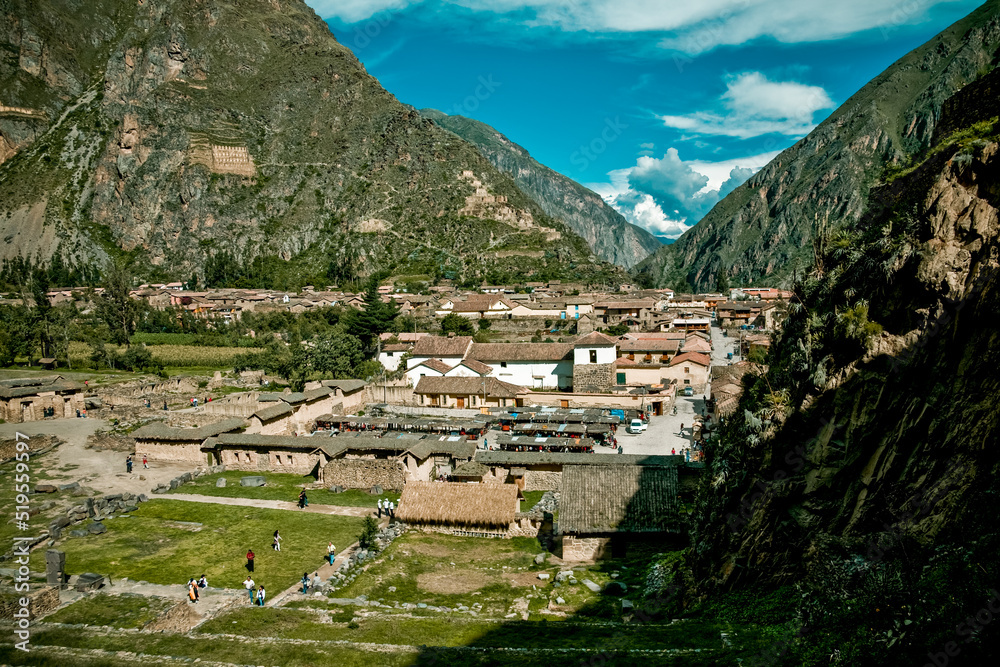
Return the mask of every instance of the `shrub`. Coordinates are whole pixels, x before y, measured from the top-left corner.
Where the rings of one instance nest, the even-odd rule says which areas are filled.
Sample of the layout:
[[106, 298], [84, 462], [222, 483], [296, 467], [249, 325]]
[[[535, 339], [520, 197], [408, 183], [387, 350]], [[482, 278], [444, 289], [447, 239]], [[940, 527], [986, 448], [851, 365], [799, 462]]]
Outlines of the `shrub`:
[[367, 549], [373, 547], [375, 538], [378, 532], [378, 524], [374, 517], [368, 515], [364, 520], [362, 527], [362, 531], [358, 536], [358, 541], [361, 548]]

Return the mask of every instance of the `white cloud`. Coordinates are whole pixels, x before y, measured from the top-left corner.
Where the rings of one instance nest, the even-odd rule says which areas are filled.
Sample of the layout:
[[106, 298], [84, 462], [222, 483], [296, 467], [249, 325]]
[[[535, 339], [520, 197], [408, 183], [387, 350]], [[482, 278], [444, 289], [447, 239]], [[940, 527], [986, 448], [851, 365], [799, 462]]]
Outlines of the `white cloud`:
[[676, 149], [671, 148], [660, 158], [639, 156], [635, 166], [610, 172], [606, 183], [586, 184], [628, 220], [658, 236], [675, 239], [701, 219], [719, 200], [744, 182], [777, 154], [769, 153], [717, 162], [697, 161], [683, 161]]
[[403, 9], [411, 5], [424, 4], [436, 8], [449, 4], [502, 15], [508, 14], [525, 25], [548, 26], [571, 32], [647, 32], [664, 33], [660, 43], [665, 48], [689, 54], [701, 53], [723, 45], [736, 45], [761, 37], [771, 37], [787, 44], [833, 39], [873, 28], [891, 29], [921, 22], [932, 6], [959, 0], [924, 0], [920, 2], [882, 2], [866, 0], [702, 0], [695, 2], [688, 0], [306, 0], [324, 17], [334, 17], [350, 22], [364, 20], [381, 11]]
[[816, 112], [834, 107], [833, 101], [822, 87], [809, 85], [791, 81], [772, 81], [759, 72], [745, 72], [731, 79], [727, 85], [727, 91], [719, 98], [726, 113], [700, 111], [685, 115], [664, 115], [659, 117], [666, 126], [698, 134], [737, 137], [743, 139], [769, 134], [780, 134], [788, 136], [804, 136], [815, 126], [813, 118]]

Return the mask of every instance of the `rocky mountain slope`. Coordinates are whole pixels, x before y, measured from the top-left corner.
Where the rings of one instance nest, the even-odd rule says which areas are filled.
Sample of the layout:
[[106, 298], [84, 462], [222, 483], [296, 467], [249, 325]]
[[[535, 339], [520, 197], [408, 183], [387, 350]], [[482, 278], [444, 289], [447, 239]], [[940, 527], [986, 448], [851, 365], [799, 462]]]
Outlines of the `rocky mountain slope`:
[[526, 150], [486, 124], [461, 116], [451, 116], [433, 109], [421, 109], [420, 114], [476, 146], [495, 167], [512, 177], [519, 188], [535, 200], [548, 215], [561, 220], [585, 239], [596, 254], [603, 259], [627, 268], [634, 266], [663, 246], [657, 238], [645, 230], [630, 223], [597, 194], [569, 178], [537, 162]]
[[584, 240], [547, 214], [471, 146], [400, 103], [372, 78], [349, 50], [335, 40], [325, 23], [300, 0], [269, 2], [262, 0], [82, 0], [75, 2], [0, 0], [0, 232], [4, 258], [19, 254], [44, 263], [56, 252], [70, 263], [98, 262], [109, 255], [127, 254], [148, 277], [188, 278], [192, 271], [202, 272], [208, 256], [224, 254], [265, 282], [279, 273], [333, 283], [379, 272], [445, 275], [466, 280], [500, 281], [529, 276], [586, 280], [620, 273], [596, 258]]
[[708, 476], [698, 504], [692, 565], [698, 595], [788, 587], [787, 601], [797, 609], [802, 643], [812, 645], [824, 664], [922, 664], [954, 640], [966, 664], [994, 664], [1000, 647], [1000, 629], [963, 626], [963, 621], [984, 606], [1000, 577], [1000, 540], [993, 521], [1000, 496], [1000, 411], [998, 407], [1000, 351], [1000, 103], [1000, 71], [994, 70], [944, 103], [935, 124], [939, 128], [908, 170], [870, 192], [866, 213], [830, 238], [814, 271], [797, 287], [801, 298], [763, 368], [744, 379], [746, 390], [740, 409], [725, 422], [719, 440], [708, 449]]
[[726, 273], [730, 283], [790, 284], [796, 271], [800, 274], [814, 262], [813, 241], [821, 234], [856, 222], [865, 210], [869, 190], [882, 179], [887, 163], [907, 164], [911, 155], [926, 147], [933, 134], [943, 101], [994, 63], [1000, 40], [1000, 2], [992, 0], [905, 56], [855, 94], [806, 137], [777, 156], [774, 160], [715, 206], [698, 224], [637, 268], [646, 283], [681, 287], [686, 283], [699, 290], [714, 288], [719, 271]]

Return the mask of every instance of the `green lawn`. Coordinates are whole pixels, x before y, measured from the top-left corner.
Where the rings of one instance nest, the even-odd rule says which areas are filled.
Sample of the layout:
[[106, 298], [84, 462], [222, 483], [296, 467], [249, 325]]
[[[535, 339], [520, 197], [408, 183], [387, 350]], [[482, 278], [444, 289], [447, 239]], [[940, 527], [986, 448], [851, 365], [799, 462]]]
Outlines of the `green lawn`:
[[135, 628], [140, 629], [176, 603], [167, 599], [130, 594], [116, 595], [99, 594], [86, 597], [68, 606], [45, 618], [45, 622], [75, 624], [103, 625], [119, 628]]
[[524, 499], [521, 503], [521, 511], [529, 511], [536, 504], [540, 501], [545, 492], [543, 491], [528, 491], [523, 493]]
[[[249, 546], [257, 553], [254, 579], [276, 593], [298, 581], [304, 571], [313, 572], [324, 561], [328, 540], [342, 549], [355, 541], [362, 522], [360, 518], [155, 499], [141, 505], [129, 518], [118, 517], [105, 522], [108, 531], [101, 535], [66, 539], [57, 546], [66, 552], [66, 566], [69, 573], [93, 572], [161, 584], [182, 584], [205, 573], [212, 587], [239, 588], [246, 575], [245, 554]], [[280, 530], [283, 538], [281, 553], [273, 552], [270, 546], [274, 529]], [[44, 572], [44, 549], [33, 553], [33, 569]], [[198, 522], [199, 526], [177, 522]]]
[[[208, 495], [219, 497], [229, 497], [272, 500], [296, 501], [304, 484], [315, 483], [315, 477], [283, 473], [252, 473], [236, 471], [228, 471], [201, 477], [170, 492], [183, 493]], [[387, 491], [379, 496], [372, 495], [365, 490], [352, 489], [341, 493], [332, 493], [325, 489], [313, 489], [306, 491], [310, 504], [376, 508], [377, 498], [389, 499], [397, 503], [399, 499], [399, 492]], [[266, 485], [262, 487], [242, 487], [239, 483], [241, 478], [252, 474], [258, 474], [265, 477]], [[226, 487], [217, 487], [216, 482], [221, 477], [227, 480]]]
[[[0, 542], [8, 548], [14, 536], [38, 535], [53, 520], [64, 513], [64, 507], [72, 492], [60, 492], [49, 494], [36, 494], [32, 492], [37, 484], [48, 483], [52, 478], [47, 472], [51, 472], [55, 466], [54, 451], [39, 456], [32, 454], [29, 460], [27, 473], [17, 473], [15, 461], [0, 466], [0, 505], [7, 510], [8, 514], [0, 524]], [[13, 521], [16, 494], [17, 475], [28, 474], [28, 505], [33, 510], [42, 510], [28, 518], [29, 529], [25, 531], [18, 530]], [[44, 510], [40, 509], [48, 502], [53, 502], [54, 506]], [[67, 480], [58, 480], [61, 484]]]

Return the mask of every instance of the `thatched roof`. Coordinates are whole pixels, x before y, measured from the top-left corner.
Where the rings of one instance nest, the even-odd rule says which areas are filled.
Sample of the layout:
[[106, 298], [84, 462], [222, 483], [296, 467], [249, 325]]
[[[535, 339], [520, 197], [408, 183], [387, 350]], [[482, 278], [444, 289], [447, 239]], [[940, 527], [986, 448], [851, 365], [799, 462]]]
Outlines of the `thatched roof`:
[[651, 467], [620, 465], [603, 468], [588, 466], [568, 466], [563, 469], [559, 521], [560, 529], [567, 534], [663, 532], [677, 527], [677, 469], [673, 467]]
[[201, 442], [208, 438], [241, 429], [246, 425], [242, 418], [231, 418], [210, 424], [194, 428], [169, 427], [162, 423], [150, 423], [134, 431], [131, 435], [135, 440], [153, 440], [177, 442]]
[[0, 397], [5, 399], [20, 398], [46, 392], [63, 392], [78, 391], [84, 388], [81, 384], [67, 380], [61, 376], [49, 376], [38, 378], [25, 378], [0, 381]]
[[452, 477], [482, 477], [490, 472], [490, 468], [474, 461], [468, 461], [461, 464], [454, 469], [451, 474]]
[[396, 518], [408, 523], [448, 525], [457, 526], [463, 525], [505, 527], [513, 523], [518, 507], [518, 490], [515, 484], [478, 484], [416, 481], [406, 483], [400, 500]]
[[293, 413], [294, 409], [292, 406], [279, 400], [275, 405], [265, 408], [257, 410], [252, 416], [256, 417], [262, 422], [267, 422]]
[[605, 467], [625, 464], [645, 466], [680, 466], [684, 460], [683, 456], [668, 456], [588, 453], [558, 452], [519, 452], [495, 450], [494, 451], [478, 450], [475, 454], [475, 460], [486, 465], [498, 467], [530, 467], [538, 465], [584, 465]]

